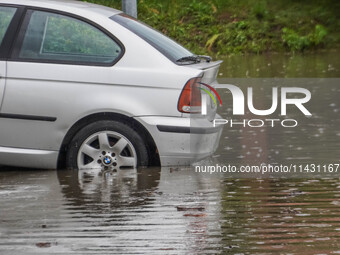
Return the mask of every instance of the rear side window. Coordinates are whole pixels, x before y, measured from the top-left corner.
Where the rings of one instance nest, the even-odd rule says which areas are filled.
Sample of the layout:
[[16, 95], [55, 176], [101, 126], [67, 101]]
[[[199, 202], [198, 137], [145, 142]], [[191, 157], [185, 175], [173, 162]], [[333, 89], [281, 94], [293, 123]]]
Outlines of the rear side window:
[[120, 15], [115, 15], [111, 17], [111, 19], [128, 29], [146, 41], [164, 55], [174, 62], [179, 59], [185, 57], [194, 55], [191, 52], [171, 39], [167, 37], [161, 33], [131, 17], [124, 14], [118, 14]]
[[16, 11], [16, 8], [10, 7], [0, 7], [0, 45], [1, 45], [10, 23]]
[[63, 15], [41, 11], [30, 11], [28, 25], [23, 38], [23, 42], [20, 50], [18, 56], [21, 59], [36, 60], [69, 62], [76, 63], [111, 64], [121, 55], [122, 50], [118, 43], [99, 29], [83, 21]]

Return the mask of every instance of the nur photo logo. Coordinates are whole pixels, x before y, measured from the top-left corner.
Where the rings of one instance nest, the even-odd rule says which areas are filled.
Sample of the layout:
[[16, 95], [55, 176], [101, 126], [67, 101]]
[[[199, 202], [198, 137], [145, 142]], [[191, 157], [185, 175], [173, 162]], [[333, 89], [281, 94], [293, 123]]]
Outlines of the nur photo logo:
[[[233, 116], [240, 116], [245, 115], [247, 108], [251, 114], [258, 116], [268, 116], [275, 113], [279, 108], [281, 116], [287, 116], [287, 106], [292, 105], [298, 109], [303, 114], [308, 117], [312, 116], [311, 112], [306, 108], [305, 104], [311, 100], [311, 92], [307, 89], [299, 87], [272, 87], [271, 100], [271, 106], [266, 109], [257, 109], [254, 105], [254, 95], [252, 87], [248, 87], [246, 95], [238, 86], [228, 84], [220, 84], [215, 87], [217, 88], [226, 90], [231, 93], [232, 99], [232, 112]], [[213, 120], [213, 126], [230, 124], [231, 127], [238, 125], [253, 127], [262, 127], [266, 124], [272, 127], [279, 122], [284, 127], [296, 127], [298, 124], [297, 120], [293, 119], [272, 119], [268, 118], [264, 119], [245, 119], [241, 120], [225, 119], [218, 118]], [[199, 82], [203, 87], [198, 88], [203, 91], [202, 96], [201, 115], [207, 115], [207, 104], [208, 96], [210, 96], [217, 107], [217, 102], [214, 93], [220, 103], [220, 107], [222, 107], [222, 101], [220, 96], [217, 92], [215, 88], [207, 84]]]

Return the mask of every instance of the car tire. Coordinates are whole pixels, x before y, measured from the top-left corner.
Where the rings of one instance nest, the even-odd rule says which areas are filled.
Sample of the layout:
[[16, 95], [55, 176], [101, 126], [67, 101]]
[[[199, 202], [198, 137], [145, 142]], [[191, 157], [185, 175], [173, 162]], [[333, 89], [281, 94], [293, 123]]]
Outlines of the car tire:
[[138, 133], [131, 127], [121, 122], [108, 120], [103, 120], [92, 123], [81, 129], [73, 138], [69, 145], [66, 158], [66, 164], [67, 168], [76, 169], [92, 169], [115, 170], [130, 168], [135, 168], [138, 166], [148, 166], [149, 160], [147, 145]]

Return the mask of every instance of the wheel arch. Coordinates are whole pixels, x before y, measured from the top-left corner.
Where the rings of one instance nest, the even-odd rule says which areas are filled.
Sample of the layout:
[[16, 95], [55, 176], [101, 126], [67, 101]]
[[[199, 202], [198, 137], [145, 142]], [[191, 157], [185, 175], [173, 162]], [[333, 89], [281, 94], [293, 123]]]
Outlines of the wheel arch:
[[160, 166], [160, 160], [158, 152], [157, 147], [151, 135], [145, 127], [135, 119], [121, 114], [109, 112], [102, 112], [89, 115], [79, 120], [69, 129], [64, 138], [59, 150], [59, 154], [58, 158], [57, 167], [59, 169], [65, 168], [66, 156], [68, 149], [68, 147], [74, 136], [83, 128], [88, 125], [97, 121], [106, 120], [113, 120], [121, 122], [127, 125], [136, 131], [141, 137], [145, 142], [147, 147], [150, 160], [150, 166]]

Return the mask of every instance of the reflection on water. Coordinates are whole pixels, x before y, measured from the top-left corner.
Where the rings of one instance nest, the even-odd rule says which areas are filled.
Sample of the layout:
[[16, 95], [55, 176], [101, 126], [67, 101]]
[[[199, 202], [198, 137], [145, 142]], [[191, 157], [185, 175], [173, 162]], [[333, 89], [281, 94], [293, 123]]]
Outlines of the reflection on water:
[[270, 77], [291, 78], [331, 78], [340, 77], [340, 65], [339, 50], [332, 50], [323, 52], [304, 54], [291, 54], [274, 53], [259, 55], [244, 55], [246, 56], [233, 55], [223, 58], [218, 58], [224, 61], [220, 69], [219, 78], [266, 78]]
[[0, 210], [1, 214], [0, 235], [0, 250], [2, 254], [37, 253], [120, 254], [224, 254], [228, 253], [237, 254], [334, 254], [340, 252], [340, 216], [340, 183], [339, 179], [235, 179], [221, 175], [208, 176], [196, 173], [190, 169], [146, 169], [102, 175], [89, 173], [85, 176], [73, 171], [18, 171], [2, 169], [0, 173]]

